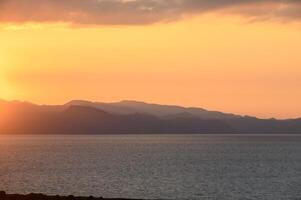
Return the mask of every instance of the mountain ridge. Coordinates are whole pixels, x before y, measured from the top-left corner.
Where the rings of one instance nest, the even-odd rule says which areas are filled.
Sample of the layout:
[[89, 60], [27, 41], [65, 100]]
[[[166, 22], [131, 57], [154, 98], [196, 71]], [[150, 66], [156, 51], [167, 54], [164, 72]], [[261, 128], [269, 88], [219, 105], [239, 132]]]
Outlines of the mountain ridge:
[[[135, 100], [123, 100], [115, 102], [104, 102], [85, 100], [71, 100], [64, 104], [37, 104], [27, 101], [14, 100], [10, 100], [0, 99], [0, 107], [2, 103], [3, 104], [12, 104], [32, 106], [37, 106], [43, 108], [53, 108], [55, 107], [66, 108], [72, 105], [81, 105], [83, 106], [97, 108], [105, 111], [108, 109], [103, 109], [97, 106], [105, 105], [109, 107], [114, 107], [118, 109], [122, 107], [122, 108], [126, 108], [130, 114], [135, 113], [148, 113], [146, 112], [140, 112], [136, 110], [133, 110], [131, 107], [127, 106], [120, 106], [123, 104], [132, 104], [149, 105], [163, 107], [172, 107], [182, 109], [185, 111], [183, 112], [176, 112], [176, 114], [191, 113], [186, 110], [204, 111], [202, 112], [216, 113], [224, 115], [228, 115], [228, 117], [233, 118], [252, 118], [264, 120], [301, 120], [301, 116], [296, 118], [290, 118], [280, 119], [272, 117], [268, 118], [261, 118], [254, 116], [237, 114], [219, 111], [212, 110], [208, 110], [201, 107], [185, 106], [173, 105], [165, 104], [151, 103]], [[117, 111], [116, 114], [122, 114], [123, 111]], [[124, 114], [128, 114], [126, 111]]]
[[259, 119], [255, 117], [234, 115], [200, 109], [196, 109], [192, 112], [190, 108], [175, 106], [152, 104], [147, 104], [142, 102], [130, 101], [125, 101], [113, 103], [104, 103], [74, 100], [63, 105], [38, 105], [25, 102], [15, 101], [11, 102], [7, 101], [4, 102], [0, 101], [0, 134], [116, 134], [149, 133], [153, 134], [158, 133], [179, 133], [186, 134], [191, 133], [195, 134], [199, 133], [214, 134], [259, 134], [263, 133], [270, 134], [297, 134], [301, 133], [301, 118], [284, 120], [270, 119]]
[[146, 113], [161, 117], [182, 113], [189, 113], [195, 116], [195, 117], [199, 117], [205, 119], [214, 119], [235, 118], [243, 117], [242, 116], [229, 113], [225, 113], [217, 111], [210, 111], [202, 108], [194, 107], [186, 107], [174, 105], [166, 105], [150, 103], [146, 103], [141, 101], [129, 100], [124, 100], [117, 102], [110, 103], [96, 102], [81, 100], [73, 100], [64, 105], [80, 105], [89, 106], [118, 114], [131, 114], [136, 112], [139, 113]]

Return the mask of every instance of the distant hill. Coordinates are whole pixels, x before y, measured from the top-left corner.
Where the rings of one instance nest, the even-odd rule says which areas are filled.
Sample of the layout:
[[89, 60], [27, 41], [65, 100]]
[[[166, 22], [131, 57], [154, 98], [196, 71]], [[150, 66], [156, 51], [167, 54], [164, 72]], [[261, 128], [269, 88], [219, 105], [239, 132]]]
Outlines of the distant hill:
[[96, 103], [85, 101], [72, 101], [64, 105], [51, 106], [43, 105], [37, 105], [25, 102], [13, 101], [14, 102], [0, 101], [0, 134], [122, 134], [127, 133], [132, 134], [147, 133], [151, 134], [164, 133], [181, 133], [185, 134], [194, 133], [219, 134], [243, 134], [247, 133], [256, 134], [262, 134], [279, 133], [284, 134], [301, 133], [301, 119], [282, 120], [270, 119], [259, 119], [252, 117], [246, 117], [218, 112], [205, 110], [200, 108], [188, 108], [177, 106], [161, 105], [132, 101], [123, 101], [115, 103]]
[[106, 103], [94, 102], [75, 100], [65, 104], [68, 105], [87, 106], [99, 109], [115, 114], [126, 114], [143, 113], [153, 115], [162, 118], [169, 118], [174, 115], [181, 116], [196, 117], [204, 119], [229, 119], [240, 118], [241, 116], [214, 111], [209, 111], [201, 108], [189, 107], [188, 108], [179, 106], [170, 105], [166, 105], [152, 104], [136, 101], [129, 101], [127, 100], [119, 102], [113, 103]]

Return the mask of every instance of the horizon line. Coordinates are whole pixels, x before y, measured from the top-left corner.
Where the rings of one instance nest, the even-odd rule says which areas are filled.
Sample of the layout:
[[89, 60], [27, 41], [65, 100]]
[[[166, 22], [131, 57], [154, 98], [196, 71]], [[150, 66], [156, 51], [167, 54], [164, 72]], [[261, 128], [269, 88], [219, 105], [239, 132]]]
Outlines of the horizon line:
[[4, 98], [0, 98], [0, 101], [9, 102], [7, 103], [13, 102], [26, 103], [39, 106], [63, 106], [74, 101], [79, 101], [93, 103], [98, 104], [96, 103], [110, 104], [126, 102], [143, 103], [143, 104], [161, 106], [171, 106], [183, 108], [188, 109], [190, 108], [201, 109], [205, 111], [212, 112], [218, 112], [220, 113], [234, 115], [240, 117], [247, 117], [259, 119], [270, 120], [292, 120], [301, 119], [301, 116], [299, 117], [278, 118], [274, 117], [266, 117], [266, 118], [250, 115], [244, 114], [240, 114], [229, 112], [223, 112], [225, 111], [207, 109], [202, 107], [196, 106], [188, 106], [173, 104], [160, 103], [156, 103], [140, 100], [135, 99], [129, 100], [131, 99], [124, 99], [116, 101], [99, 101], [84, 99], [73, 99], [69, 100], [64, 103], [48, 103], [50, 104], [42, 103], [37, 103], [32, 101], [26, 100], [21, 100], [13, 99], [9, 100]]

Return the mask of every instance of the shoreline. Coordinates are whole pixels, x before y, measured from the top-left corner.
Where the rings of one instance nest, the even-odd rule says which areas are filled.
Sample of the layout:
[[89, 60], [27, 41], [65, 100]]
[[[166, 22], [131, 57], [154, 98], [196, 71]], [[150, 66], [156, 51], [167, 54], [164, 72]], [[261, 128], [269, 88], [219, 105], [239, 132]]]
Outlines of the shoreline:
[[4, 191], [0, 191], [0, 200], [147, 200], [145, 199], [137, 199], [119, 198], [108, 198], [89, 196], [90, 197], [79, 196], [75, 196], [71, 195], [67, 196], [53, 195], [55, 196], [50, 195], [46, 195], [41, 193], [20, 194], [8, 194]]

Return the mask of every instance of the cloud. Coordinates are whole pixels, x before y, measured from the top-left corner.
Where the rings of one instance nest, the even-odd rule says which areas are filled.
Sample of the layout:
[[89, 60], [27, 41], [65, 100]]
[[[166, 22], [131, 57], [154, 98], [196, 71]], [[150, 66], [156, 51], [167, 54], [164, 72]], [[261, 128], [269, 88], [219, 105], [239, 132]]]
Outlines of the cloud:
[[207, 13], [219, 13], [234, 14], [257, 19], [270, 19], [293, 20], [301, 20], [301, 0], [0, 0], [0, 22], [5, 23], [20, 23], [35, 22], [39, 23], [48, 22], [63, 22], [73, 24], [93, 24], [97, 25], [106, 24], [116, 24], [120, 25], [125, 24], [130, 25], [149, 24], [159, 22], [164, 22], [176, 20], [186, 15], [191, 15]]

